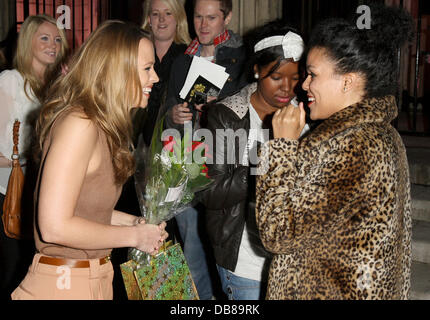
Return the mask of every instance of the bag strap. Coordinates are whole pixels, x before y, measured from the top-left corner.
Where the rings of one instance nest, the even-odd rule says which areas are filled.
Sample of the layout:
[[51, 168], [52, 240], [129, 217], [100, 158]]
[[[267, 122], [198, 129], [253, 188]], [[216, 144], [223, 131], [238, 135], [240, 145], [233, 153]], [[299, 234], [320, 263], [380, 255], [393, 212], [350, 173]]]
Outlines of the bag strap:
[[19, 152], [18, 148], [19, 140], [19, 133], [20, 123], [18, 119], [16, 119], [14, 123], [13, 130], [13, 141], [14, 145], [13, 148], [13, 152], [12, 157], [13, 165], [17, 164], [15, 163], [19, 164]]

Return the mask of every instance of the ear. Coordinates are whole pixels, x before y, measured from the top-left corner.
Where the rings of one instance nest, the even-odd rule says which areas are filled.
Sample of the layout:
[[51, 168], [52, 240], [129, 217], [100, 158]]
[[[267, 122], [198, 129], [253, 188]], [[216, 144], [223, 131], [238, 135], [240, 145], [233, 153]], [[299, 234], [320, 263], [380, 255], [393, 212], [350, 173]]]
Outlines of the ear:
[[353, 89], [356, 89], [359, 81], [359, 78], [357, 73], [348, 73], [343, 75], [342, 83], [343, 85], [343, 91], [346, 92], [347, 92]]
[[225, 17], [224, 21], [224, 25], [227, 26], [230, 22], [232, 18], [232, 12], [231, 12]]

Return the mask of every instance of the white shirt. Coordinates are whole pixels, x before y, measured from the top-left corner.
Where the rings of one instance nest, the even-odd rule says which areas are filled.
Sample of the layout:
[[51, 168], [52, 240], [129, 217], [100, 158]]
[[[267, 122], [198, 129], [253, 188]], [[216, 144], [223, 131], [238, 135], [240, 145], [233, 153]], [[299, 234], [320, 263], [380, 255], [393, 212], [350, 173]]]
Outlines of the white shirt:
[[[256, 255], [252, 249], [252, 245], [246, 227], [243, 233], [239, 251], [237, 265], [234, 274], [237, 276], [258, 281], [262, 281], [263, 270], [265, 266], [266, 258]], [[263, 123], [255, 109], [249, 103], [250, 121], [250, 131], [248, 137], [248, 147], [245, 149], [243, 158], [243, 165], [249, 166], [248, 155], [253, 152], [251, 150], [257, 146], [256, 141], [263, 143], [269, 139], [268, 132], [265, 135], [262, 127]]]
[[[11, 159], [13, 151], [13, 125], [16, 118], [21, 122], [19, 133], [19, 144], [18, 146], [20, 154], [29, 147], [30, 138], [32, 133], [28, 117], [30, 113], [39, 107], [39, 103], [30, 90], [29, 96], [34, 100], [28, 98], [24, 91], [24, 80], [20, 73], [15, 70], [7, 70], [0, 73], [0, 153], [7, 158]], [[0, 168], [0, 193], [5, 194], [11, 170], [11, 168]]]

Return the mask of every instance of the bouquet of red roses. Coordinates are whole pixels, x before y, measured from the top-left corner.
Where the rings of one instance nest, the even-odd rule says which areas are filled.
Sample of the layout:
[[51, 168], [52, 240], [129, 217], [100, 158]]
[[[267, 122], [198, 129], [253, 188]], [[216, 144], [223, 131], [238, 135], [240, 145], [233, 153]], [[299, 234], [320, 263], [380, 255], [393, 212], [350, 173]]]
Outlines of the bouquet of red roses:
[[[179, 136], [169, 136], [163, 137], [163, 118], [156, 124], [150, 148], [146, 148], [141, 140], [135, 152], [136, 164], [135, 185], [141, 212], [147, 223], [158, 224], [168, 220], [194, 204], [195, 193], [204, 190], [212, 183], [212, 179], [208, 176], [208, 169], [205, 163], [208, 156], [208, 146], [202, 141], [192, 141], [192, 135], [189, 131], [185, 131], [183, 139]], [[148, 255], [136, 249], [132, 249], [129, 254], [130, 258], [139, 263], [143, 263], [148, 260]]]

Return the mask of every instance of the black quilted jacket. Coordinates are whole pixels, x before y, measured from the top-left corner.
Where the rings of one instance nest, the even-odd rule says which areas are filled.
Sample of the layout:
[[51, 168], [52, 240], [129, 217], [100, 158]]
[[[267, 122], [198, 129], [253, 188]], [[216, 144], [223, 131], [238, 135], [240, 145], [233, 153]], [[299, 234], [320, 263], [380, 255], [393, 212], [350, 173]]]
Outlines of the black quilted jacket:
[[[206, 223], [208, 235], [213, 248], [217, 265], [232, 271], [235, 271], [243, 232], [248, 232], [252, 242], [260, 242], [255, 219], [255, 177], [250, 175], [250, 167], [241, 165], [240, 156], [243, 151], [239, 146], [240, 139], [247, 142], [250, 125], [250, 116], [248, 107], [250, 95], [255, 91], [256, 85], [249, 85], [241, 90], [238, 94], [227, 98], [216, 104], [208, 105], [206, 114], [207, 118], [203, 126], [211, 131], [217, 143], [213, 143], [213, 162], [217, 162], [216, 158], [221, 156], [226, 160], [228, 154], [235, 155], [234, 163], [229, 164], [225, 161], [220, 164], [208, 164], [209, 176], [215, 180], [214, 184], [210, 188], [200, 195], [202, 200], [206, 207]], [[221, 135], [217, 129], [232, 129], [237, 135], [238, 139], [235, 139], [235, 143]], [[267, 255], [262, 245], [255, 246], [254, 251], [258, 254], [265, 256]]]

